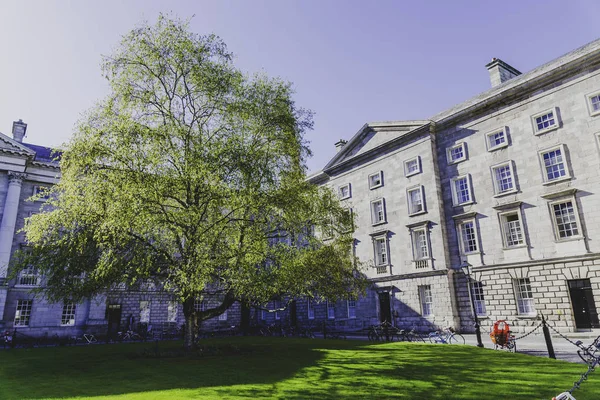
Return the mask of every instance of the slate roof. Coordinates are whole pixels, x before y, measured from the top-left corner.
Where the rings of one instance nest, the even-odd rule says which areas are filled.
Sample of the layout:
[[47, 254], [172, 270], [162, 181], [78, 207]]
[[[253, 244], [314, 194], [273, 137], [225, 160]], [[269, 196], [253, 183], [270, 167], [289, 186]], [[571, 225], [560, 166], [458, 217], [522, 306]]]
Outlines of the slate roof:
[[22, 142], [21, 144], [32, 150], [36, 153], [35, 157], [35, 161], [54, 163], [58, 162], [60, 159], [61, 152], [52, 153], [55, 151], [51, 148]]

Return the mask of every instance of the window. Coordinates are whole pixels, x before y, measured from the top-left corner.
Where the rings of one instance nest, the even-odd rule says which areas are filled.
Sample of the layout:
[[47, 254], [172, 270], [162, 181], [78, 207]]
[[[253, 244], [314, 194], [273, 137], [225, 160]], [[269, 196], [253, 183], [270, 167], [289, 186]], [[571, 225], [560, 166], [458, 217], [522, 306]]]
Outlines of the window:
[[314, 306], [313, 301], [309, 299], [307, 302], [307, 313], [308, 319], [312, 319], [311, 320], [315, 318]]
[[473, 299], [475, 310], [476, 315], [481, 316], [486, 316], [486, 309], [485, 305], [483, 287], [481, 282], [477, 282], [472, 282], [471, 286]]
[[487, 150], [491, 152], [508, 146], [508, 141], [507, 128], [506, 127], [486, 134], [486, 142]]
[[565, 151], [564, 144], [545, 151], [539, 152], [540, 160], [542, 165], [544, 181], [548, 183], [564, 179], [570, 178], [568, 170], [566, 167], [565, 156]]
[[63, 306], [62, 314], [61, 319], [61, 325], [64, 326], [74, 326], [75, 324], [75, 317], [76, 305], [73, 303], [65, 303]]
[[175, 322], [177, 321], [178, 309], [178, 303], [175, 301], [171, 301], [168, 303], [167, 316], [167, 321], [170, 322]]
[[261, 309], [260, 319], [264, 321], [264, 320], [268, 319], [266, 318], [267, 314], [267, 310], [263, 309]]
[[[140, 323], [149, 323], [150, 321], [150, 302], [148, 301], [140, 301]], [[196, 301], [195, 304], [196, 306]]]
[[375, 225], [383, 223], [387, 222], [386, 221], [385, 208], [383, 199], [377, 199], [379, 200], [372, 201], [371, 204], [371, 208], [372, 224]]
[[421, 305], [422, 316], [426, 317], [433, 315], [433, 305], [432, 294], [430, 285], [425, 285], [423, 286], [419, 286], [419, 294]]
[[227, 319], [227, 310], [226, 310], [221, 314], [219, 315], [218, 320], [221, 321], [226, 321]]
[[453, 197], [454, 206], [456, 206], [473, 203], [473, 201], [471, 193], [471, 189], [469, 175], [466, 175], [455, 178], [451, 180], [451, 186]]
[[351, 196], [350, 183], [343, 185], [338, 188], [338, 194], [340, 199], [342, 200], [350, 198]]
[[387, 265], [389, 260], [388, 260], [387, 237], [379, 237], [374, 239], [375, 262], [376, 266]]
[[335, 319], [335, 304], [329, 301], [327, 301], [327, 318], [330, 319]]
[[347, 301], [348, 317], [348, 318], [352, 318], [350, 319], [356, 318], [356, 300], [354, 299], [350, 299]]
[[281, 306], [281, 304], [279, 301], [275, 301], [277, 302], [274, 302], [275, 313], [274, 316], [275, 320], [280, 320], [281, 318], [280, 310]]
[[28, 286], [37, 286], [39, 283], [39, 276], [38, 272], [36, 268], [30, 266], [22, 270], [19, 274], [18, 281], [17, 285]]
[[466, 254], [478, 252], [477, 234], [476, 230], [475, 221], [476, 220], [469, 220], [463, 221], [458, 224], [458, 233], [461, 253]]
[[580, 236], [577, 211], [574, 200], [573, 198], [568, 200], [563, 200], [550, 203], [551, 212], [556, 236], [557, 240], [566, 239]]
[[534, 303], [533, 293], [531, 287], [530, 278], [523, 278], [521, 279], [516, 279], [514, 283], [517, 300], [518, 313], [524, 315], [532, 315], [536, 314]]
[[408, 160], [404, 162], [404, 168], [405, 176], [408, 177], [417, 174], [421, 172], [420, 160], [418, 156], [416, 157]]
[[498, 195], [514, 192], [516, 190], [516, 186], [514, 180], [514, 174], [513, 165], [511, 161], [510, 161], [492, 167], [492, 177], [494, 186], [495, 194]]
[[523, 232], [520, 219], [520, 211], [513, 211], [511, 212], [503, 213], [499, 215], [500, 219], [504, 247], [508, 248], [511, 247], [519, 246], [524, 244], [524, 239]]
[[466, 143], [461, 143], [448, 148], [447, 149], [447, 160], [448, 164], [454, 164], [466, 160]]
[[407, 190], [407, 195], [408, 207], [409, 215], [413, 215], [420, 214], [425, 212], [424, 193], [424, 188], [422, 185], [417, 187], [413, 188]]
[[554, 109], [544, 111], [544, 112], [532, 116], [532, 120], [534, 131], [536, 135], [544, 133], [550, 131], [559, 127], [559, 122], [557, 116], [557, 108], [552, 108]]
[[38, 201], [45, 201], [49, 199], [49, 188], [44, 186], [36, 185], [34, 186], [33, 187], [33, 196], [41, 195], [40, 196], [40, 198], [36, 200]]
[[383, 186], [382, 171], [381, 171], [374, 174], [369, 175], [368, 179], [369, 181], [369, 187], [370, 189], [374, 189]]
[[427, 234], [427, 230], [424, 228], [420, 229], [412, 230], [413, 254], [414, 260], [420, 260], [429, 258], [429, 248]]
[[591, 116], [597, 115], [600, 114], [600, 93], [593, 93], [595, 94], [588, 95], [587, 98], [588, 108]]
[[29, 326], [30, 319], [32, 306], [32, 300], [18, 300], [16, 308], [14, 324], [15, 327], [24, 326]]

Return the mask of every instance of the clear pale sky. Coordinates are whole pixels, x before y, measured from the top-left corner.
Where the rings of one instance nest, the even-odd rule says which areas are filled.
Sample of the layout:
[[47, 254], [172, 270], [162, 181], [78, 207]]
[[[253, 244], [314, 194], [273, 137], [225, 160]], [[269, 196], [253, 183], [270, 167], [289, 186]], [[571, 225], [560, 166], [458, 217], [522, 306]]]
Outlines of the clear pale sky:
[[318, 171], [335, 153], [334, 143], [341, 138], [348, 139], [368, 121], [425, 119], [487, 89], [491, 86], [485, 64], [496, 56], [524, 73], [599, 37], [600, 0], [414, 1], [348, 1], [336, 0], [274, 1], [250, 0], [242, 1], [210, 0], [168, 1], [0, 0], [0, 131], [11, 136], [12, 121], [22, 118], [28, 125], [26, 142], [53, 147], [69, 140], [79, 115], [107, 94], [107, 85], [100, 72], [100, 54], [109, 54], [126, 32], [145, 19], [153, 22], [159, 12], [171, 12], [184, 19], [193, 16], [191, 30], [203, 34], [214, 33], [222, 37], [236, 57], [236, 66], [249, 73], [262, 71], [294, 83], [297, 104], [315, 111], [315, 129], [308, 135], [314, 155], [308, 164], [311, 171]]

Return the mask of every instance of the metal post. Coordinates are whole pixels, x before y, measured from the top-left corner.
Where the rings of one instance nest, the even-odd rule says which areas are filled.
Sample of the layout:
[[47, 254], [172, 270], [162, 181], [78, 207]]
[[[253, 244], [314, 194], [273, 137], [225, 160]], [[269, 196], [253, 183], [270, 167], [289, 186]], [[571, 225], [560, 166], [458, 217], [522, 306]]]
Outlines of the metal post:
[[542, 323], [543, 327], [542, 327], [546, 344], [547, 346], [549, 357], [550, 358], [556, 359], [555, 353], [554, 351], [550, 333], [548, 328], [547, 325], [544, 315], [542, 313]]
[[475, 325], [475, 330], [477, 342], [477, 347], [484, 347], [481, 336], [480, 326], [475, 307], [474, 299], [472, 295], [471, 281], [471, 277], [469, 269], [470, 264], [466, 263], [462, 268], [465, 275], [467, 279], [469, 299], [472, 313]]

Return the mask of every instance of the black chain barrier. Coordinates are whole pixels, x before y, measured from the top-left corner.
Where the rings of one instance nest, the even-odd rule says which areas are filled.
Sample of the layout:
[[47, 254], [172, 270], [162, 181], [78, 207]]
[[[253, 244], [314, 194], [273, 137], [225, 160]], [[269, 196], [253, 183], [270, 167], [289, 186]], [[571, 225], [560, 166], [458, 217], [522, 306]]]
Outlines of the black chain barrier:
[[539, 328], [543, 326], [543, 324], [541, 323], [534, 328], [534, 329], [527, 333], [519, 337], [515, 337], [514, 339], [515, 341], [518, 340], [522, 339], [532, 334], [538, 330]]

